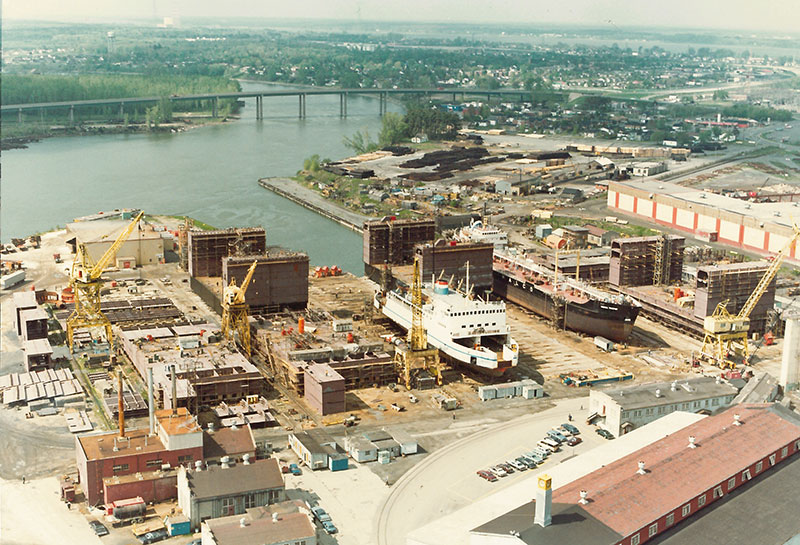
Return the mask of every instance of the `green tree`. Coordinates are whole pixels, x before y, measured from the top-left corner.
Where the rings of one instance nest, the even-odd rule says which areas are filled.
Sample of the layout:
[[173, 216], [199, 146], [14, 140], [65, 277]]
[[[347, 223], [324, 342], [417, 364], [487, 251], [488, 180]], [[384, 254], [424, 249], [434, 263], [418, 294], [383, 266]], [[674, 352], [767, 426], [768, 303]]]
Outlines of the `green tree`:
[[408, 128], [402, 116], [396, 113], [388, 112], [383, 116], [381, 129], [378, 138], [378, 143], [380, 147], [384, 147], [394, 145], [405, 140], [408, 136], [407, 132]]
[[367, 153], [378, 150], [379, 146], [376, 142], [372, 141], [368, 131], [365, 129], [362, 131], [358, 131], [351, 137], [344, 137], [343, 140], [344, 145], [359, 154]]
[[724, 90], [718, 90], [713, 93], [713, 99], [716, 100], [725, 100], [729, 98], [729, 94], [728, 91]]

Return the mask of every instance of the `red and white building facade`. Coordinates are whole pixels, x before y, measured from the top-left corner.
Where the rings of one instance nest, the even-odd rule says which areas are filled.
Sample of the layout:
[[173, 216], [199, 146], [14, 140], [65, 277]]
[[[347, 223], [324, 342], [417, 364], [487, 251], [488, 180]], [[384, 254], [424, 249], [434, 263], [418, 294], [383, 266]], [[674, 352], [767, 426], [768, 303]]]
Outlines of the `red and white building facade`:
[[[613, 211], [640, 218], [693, 235], [698, 239], [708, 242], [716, 242], [765, 255], [775, 254], [781, 250], [792, 235], [791, 216], [800, 216], [800, 209], [793, 202], [757, 203], [656, 180], [609, 182], [607, 205]], [[785, 258], [800, 264], [800, 253], [793, 245]]]

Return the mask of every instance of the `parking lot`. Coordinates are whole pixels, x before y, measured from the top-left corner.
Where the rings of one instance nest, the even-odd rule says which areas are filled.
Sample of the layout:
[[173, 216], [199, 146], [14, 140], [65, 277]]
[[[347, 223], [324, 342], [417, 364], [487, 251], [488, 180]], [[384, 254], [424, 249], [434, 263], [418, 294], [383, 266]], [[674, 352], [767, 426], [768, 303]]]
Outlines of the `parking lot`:
[[[579, 408], [588, 406], [587, 397], [559, 400], [555, 407], [536, 414], [521, 417], [492, 427], [464, 438], [430, 455], [398, 481], [379, 510], [377, 524], [377, 542], [381, 545], [404, 545], [409, 532], [499, 490], [531, 474], [538, 474], [569, 458], [573, 457], [607, 441], [596, 434], [593, 426], [587, 426], [583, 420], [587, 414]], [[568, 421], [569, 413], [574, 416], [573, 424], [579, 428], [582, 442], [574, 447], [565, 447], [548, 457], [547, 461], [536, 469], [514, 473], [490, 483], [476, 475], [478, 471], [514, 458], [532, 449], [549, 430]]]

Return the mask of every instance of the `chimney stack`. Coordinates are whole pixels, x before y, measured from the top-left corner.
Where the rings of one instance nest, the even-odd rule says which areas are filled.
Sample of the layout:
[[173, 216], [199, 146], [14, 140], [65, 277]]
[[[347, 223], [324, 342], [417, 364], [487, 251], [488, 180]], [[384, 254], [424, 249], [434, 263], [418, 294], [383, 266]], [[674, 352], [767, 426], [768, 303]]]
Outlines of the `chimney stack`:
[[155, 406], [154, 402], [153, 379], [153, 370], [151, 366], [148, 370], [148, 397], [149, 419], [149, 432], [150, 436], [155, 435]]
[[739, 426], [742, 424], [740, 419], [740, 415], [737, 413], [735, 414], [734, 415], [734, 424], [735, 426]]
[[124, 439], [125, 435], [125, 419], [124, 414], [123, 391], [123, 380], [122, 371], [120, 367], [118, 370], [118, 415], [119, 437]]
[[638, 463], [638, 467], [637, 474], [641, 475], [645, 475], [646, 473], [645, 466], [645, 462], [643, 461], [639, 461]]
[[552, 517], [551, 513], [552, 507], [552, 480], [549, 475], [544, 474], [538, 477], [538, 484], [535, 501], [535, 514], [534, 523], [544, 527], [549, 526], [552, 521]]
[[586, 490], [581, 490], [580, 493], [580, 498], [579, 503], [585, 505], [589, 503], [587, 497], [588, 494]]
[[172, 415], [177, 415], [177, 370], [175, 365], [172, 365], [171, 369], [172, 373]]
[[691, 449], [697, 448], [696, 444], [695, 443], [695, 436], [691, 435], [693, 436], [689, 436], [689, 443], [688, 448], [693, 448]]

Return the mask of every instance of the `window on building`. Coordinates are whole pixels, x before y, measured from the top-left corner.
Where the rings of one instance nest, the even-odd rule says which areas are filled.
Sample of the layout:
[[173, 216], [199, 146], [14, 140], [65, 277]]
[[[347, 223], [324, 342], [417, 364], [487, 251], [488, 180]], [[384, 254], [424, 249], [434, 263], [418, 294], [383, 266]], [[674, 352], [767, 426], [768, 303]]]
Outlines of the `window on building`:
[[235, 515], [235, 498], [222, 498], [222, 516], [231, 515]]
[[751, 479], [750, 469], [746, 469], [742, 474], [742, 482], [744, 482]]
[[731, 478], [730, 478], [727, 484], [727, 487], [729, 491], [736, 487], [736, 479], [737, 478], [733, 477]]
[[722, 497], [723, 495], [722, 486], [718, 486], [714, 488], [713, 495], [714, 499], [716, 499]]
[[666, 518], [666, 526], [668, 527], [674, 524], [674, 513], [669, 513]]
[[256, 495], [252, 493], [245, 495], [245, 509], [253, 508], [256, 507]]
[[787, 456], [788, 452], [788, 447], [783, 447], [781, 451], [781, 458], [785, 458]]
[[685, 517], [689, 514], [691, 510], [691, 505], [689, 504], [687, 504], [683, 506], [682, 511], [682, 516]]
[[717, 406], [719, 404], [719, 400], [716, 398], [715, 397], [712, 401], [712, 405], [715, 406]]
[[703, 495], [699, 496], [697, 501], [698, 507], [698, 508], [703, 506], [706, 502], [706, 494], [704, 493]]
[[758, 473], [762, 471], [763, 467], [763, 463], [762, 461], [758, 461], [755, 468], [756, 473]]
[[655, 523], [649, 526], [648, 533], [649, 537], [652, 537], [657, 534], [658, 530], [658, 525], [659, 524]]
[[769, 461], [771, 466], [774, 466], [776, 461], [776, 454], [773, 454], [769, 456]]
[[160, 467], [163, 463], [164, 462], [160, 459], [156, 459], [154, 460], [150, 460], [146, 462], [146, 466], [151, 467]]
[[117, 465], [113, 466], [112, 470], [115, 472], [120, 471], [127, 471], [129, 468], [129, 464], [119, 464], [121, 465]]
[[178, 456], [178, 462], [180, 463], [193, 461], [193, 455], [189, 454], [190, 455], [186, 455]]
[[630, 545], [639, 545], [640, 541], [640, 535], [637, 533], [631, 537]]
[[695, 408], [701, 407], [700, 406], [700, 401], [694, 401], [693, 406]]

